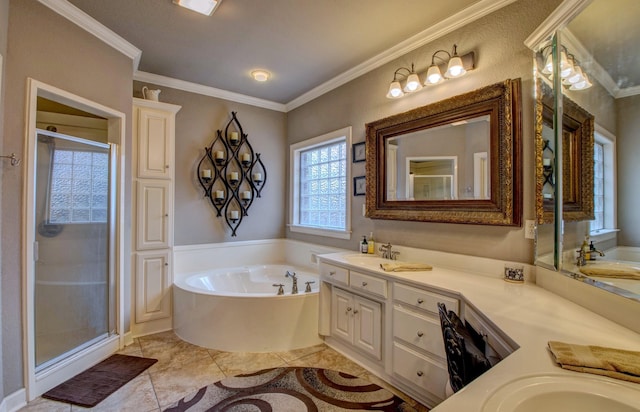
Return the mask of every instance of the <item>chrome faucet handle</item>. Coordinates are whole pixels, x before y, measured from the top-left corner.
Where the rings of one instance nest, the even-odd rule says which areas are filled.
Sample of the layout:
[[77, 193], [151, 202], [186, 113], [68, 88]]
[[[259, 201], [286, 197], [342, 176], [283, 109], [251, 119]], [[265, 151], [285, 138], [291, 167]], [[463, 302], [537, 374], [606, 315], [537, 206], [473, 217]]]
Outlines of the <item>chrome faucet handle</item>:
[[305, 293], [310, 293], [312, 291], [311, 288], [311, 284], [315, 283], [315, 281], [308, 281], [304, 283], [306, 284], [305, 290]]
[[392, 260], [396, 260], [398, 255], [401, 253], [397, 251], [390, 251], [390, 259]]
[[586, 264], [586, 257], [584, 251], [581, 249], [580, 249], [576, 251], [578, 254], [576, 261], [576, 265], [579, 267], [587, 265]]
[[273, 284], [274, 287], [278, 287], [277, 295], [284, 295], [284, 288], [283, 290], [284, 284]]

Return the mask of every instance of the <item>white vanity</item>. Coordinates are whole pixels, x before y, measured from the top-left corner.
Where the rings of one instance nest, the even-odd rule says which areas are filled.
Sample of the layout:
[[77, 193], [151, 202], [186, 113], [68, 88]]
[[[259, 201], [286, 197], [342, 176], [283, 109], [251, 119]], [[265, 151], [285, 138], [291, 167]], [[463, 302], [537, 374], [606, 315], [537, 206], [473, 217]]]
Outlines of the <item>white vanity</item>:
[[[437, 252], [425, 251], [420, 261], [434, 264], [433, 270], [416, 272], [383, 272], [379, 263], [390, 261], [374, 256], [346, 252], [319, 256], [321, 280], [319, 329], [326, 343], [417, 400], [437, 411], [485, 411], [485, 405], [500, 388], [524, 377], [536, 376], [583, 377], [587, 375], [563, 370], [555, 365], [547, 350], [547, 341], [553, 340], [640, 350], [640, 335], [595, 314], [531, 283], [515, 284], [504, 282], [500, 273], [504, 263], [485, 259], [458, 255], [445, 257]], [[460, 391], [445, 400], [445, 390], [448, 374], [437, 306], [438, 301], [443, 303], [482, 334], [487, 344], [487, 354], [496, 364], [487, 372]], [[612, 379], [600, 378], [637, 391], [640, 400], [640, 385], [621, 383]], [[401, 253], [411, 259], [418, 257], [415, 250]], [[453, 261], [456, 267], [439, 263]], [[498, 270], [493, 276], [487, 273]]]

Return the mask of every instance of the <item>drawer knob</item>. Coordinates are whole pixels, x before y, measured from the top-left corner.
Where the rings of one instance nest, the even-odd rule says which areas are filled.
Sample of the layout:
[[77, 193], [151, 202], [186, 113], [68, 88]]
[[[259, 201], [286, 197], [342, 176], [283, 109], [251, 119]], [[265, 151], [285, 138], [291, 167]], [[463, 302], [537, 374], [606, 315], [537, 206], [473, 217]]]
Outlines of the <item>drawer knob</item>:
[[420, 337], [424, 336], [424, 333], [422, 331], [418, 331], [417, 334], [418, 337]]
[[329, 274], [331, 276], [333, 276], [337, 273], [334, 271], [330, 271]]
[[352, 311], [352, 308], [351, 307], [347, 307], [346, 311], [348, 312]]
[[424, 373], [422, 371], [418, 371], [417, 374], [417, 376], [422, 377]]
[[418, 298], [417, 300], [417, 304], [421, 304], [425, 302], [424, 301], [422, 298]]
[[367, 286], [367, 282], [362, 282], [362, 287], [366, 287]]
[[354, 315], [358, 313], [358, 310], [357, 309], [353, 311]]

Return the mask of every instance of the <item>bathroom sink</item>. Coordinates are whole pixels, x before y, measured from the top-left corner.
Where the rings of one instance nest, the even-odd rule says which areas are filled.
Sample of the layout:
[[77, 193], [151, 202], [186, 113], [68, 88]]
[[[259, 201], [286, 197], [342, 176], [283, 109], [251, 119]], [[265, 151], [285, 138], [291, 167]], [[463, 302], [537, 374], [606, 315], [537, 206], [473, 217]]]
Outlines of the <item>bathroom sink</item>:
[[371, 254], [371, 255], [362, 253], [364, 254], [352, 254], [343, 256], [343, 257], [347, 263], [356, 265], [365, 266], [374, 266], [378, 268], [381, 263], [392, 262], [388, 259], [384, 259], [379, 256]]
[[491, 394], [483, 406], [482, 412], [537, 412], [541, 411], [550, 412], [570, 411], [591, 412], [640, 412], [640, 385], [617, 383], [609, 380], [586, 376], [544, 375], [539, 375], [518, 379], [508, 383]]

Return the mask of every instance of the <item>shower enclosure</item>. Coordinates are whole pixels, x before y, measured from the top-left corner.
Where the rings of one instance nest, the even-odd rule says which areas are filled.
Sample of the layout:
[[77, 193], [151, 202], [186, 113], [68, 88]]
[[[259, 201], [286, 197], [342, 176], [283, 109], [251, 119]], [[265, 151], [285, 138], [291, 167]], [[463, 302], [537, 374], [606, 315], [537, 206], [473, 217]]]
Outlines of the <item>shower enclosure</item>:
[[108, 337], [115, 332], [115, 290], [113, 252], [112, 168], [115, 163], [109, 144], [79, 138], [57, 133], [53, 130], [37, 130], [35, 190], [35, 242], [34, 246], [35, 274], [34, 295], [35, 325], [35, 371], [40, 371]]

